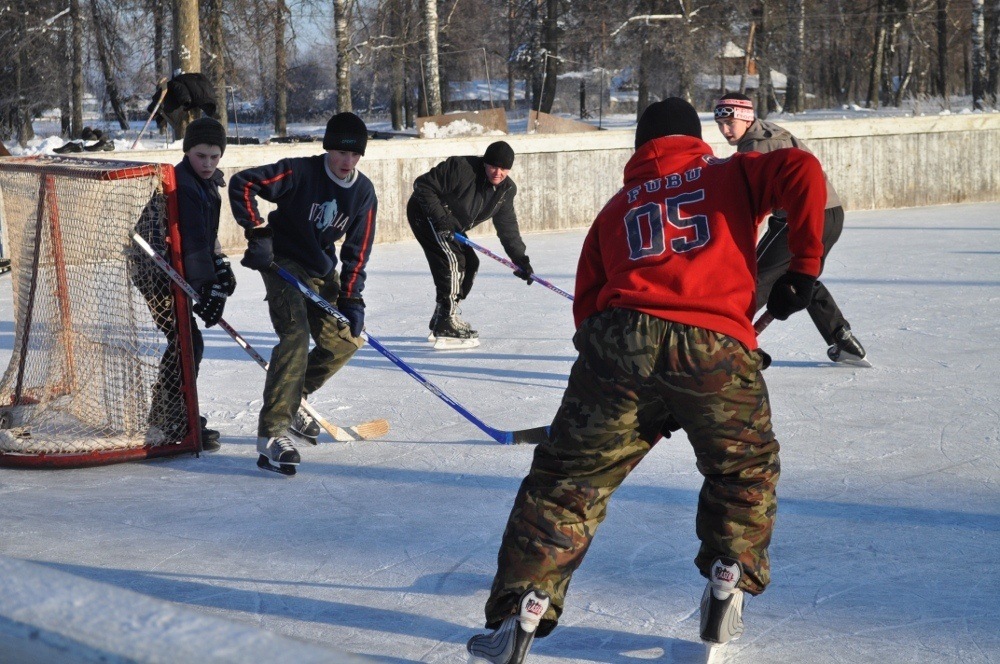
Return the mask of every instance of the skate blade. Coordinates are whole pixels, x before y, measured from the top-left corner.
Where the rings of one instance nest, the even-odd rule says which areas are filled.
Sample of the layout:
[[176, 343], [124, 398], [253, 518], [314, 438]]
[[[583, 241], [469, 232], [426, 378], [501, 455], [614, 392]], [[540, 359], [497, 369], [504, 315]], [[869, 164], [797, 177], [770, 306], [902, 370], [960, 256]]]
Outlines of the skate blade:
[[266, 455], [259, 455], [257, 463], [258, 468], [287, 476], [294, 476], [296, 473], [296, 469], [294, 464], [283, 464], [273, 465]]
[[427, 341], [432, 342], [436, 341], [436, 337], [434, 333], [432, 331], [427, 337]]
[[440, 337], [434, 343], [433, 350], [450, 350], [469, 349], [477, 347], [481, 344], [479, 338], [467, 339], [461, 339], [446, 337]]
[[839, 357], [833, 361], [837, 364], [840, 364], [865, 368], [872, 368], [873, 366], [871, 362], [867, 359], [867, 355], [864, 359], [848, 353], [841, 353]]

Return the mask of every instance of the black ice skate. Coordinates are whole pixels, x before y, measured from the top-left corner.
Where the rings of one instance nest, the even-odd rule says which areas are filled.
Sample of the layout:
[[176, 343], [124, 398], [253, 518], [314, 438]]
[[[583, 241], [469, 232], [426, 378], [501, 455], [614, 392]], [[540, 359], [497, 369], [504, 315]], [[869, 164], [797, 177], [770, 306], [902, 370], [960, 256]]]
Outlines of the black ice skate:
[[474, 348], [480, 345], [477, 331], [459, 318], [456, 313], [449, 316], [444, 316], [440, 318], [433, 334], [435, 336], [434, 349], [439, 350]]
[[259, 436], [257, 442], [257, 449], [260, 455], [257, 462], [258, 467], [264, 470], [268, 470], [290, 476], [296, 473], [296, 467], [300, 462], [300, 456], [290, 439], [286, 436], [267, 437]]
[[487, 662], [491, 664], [519, 664], [525, 662], [538, 626], [550, 603], [550, 598], [544, 591], [529, 589], [521, 597], [519, 604], [519, 613], [505, 618], [499, 628], [492, 633], [473, 636], [466, 645], [472, 662]]
[[714, 560], [710, 570], [710, 578], [706, 586], [701, 602], [700, 636], [707, 646], [706, 661], [710, 661], [717, 648], [740, 637], [744, 630], [742, 615], [744, 600], [744, 592], [737, 587], [742, 574], [740, 563], [735, 559], [720, 557]]
[[203, 415], [200, 418], [201, 429], [202, 447], [202, 452], [214, 452], [222, 448], [220, 442], [221, 435], [218, 431], [207, 427], [207, 420]]
[[841, 326], [834, 333], [834, 345], [830, 346], [827, 352], [829, 358], [834, 362], [850, 364], [863, 367], [872, 367], [871, 363], [866, 359], [866, 352], [862, 345], [852, 333], [848, 326]]
[[300, 407], [296, 413], [289, 428], [292, 433], [305, 442], [312, 445], [317, 445], [321, 429], [319, 423], [304, 408]]

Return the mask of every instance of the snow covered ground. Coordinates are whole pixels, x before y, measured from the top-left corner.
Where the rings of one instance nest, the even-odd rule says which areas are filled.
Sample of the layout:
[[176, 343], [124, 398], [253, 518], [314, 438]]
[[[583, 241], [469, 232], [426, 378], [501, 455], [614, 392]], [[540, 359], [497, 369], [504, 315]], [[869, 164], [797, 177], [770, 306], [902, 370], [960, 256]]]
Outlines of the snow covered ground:
[[[827, 264], [825, 279], [875, 364], [872, 370], [833, 365], [807, 314], [773, 324], [761, 337], [775, 361], [767, 373], [783, 461], [771, 588], [746, 607], [747, 634], [728, 649], [725, 661], [783, 663], [1000, 662], [1000, 609], [993, 586], [1000, 547], [1000, 352], [996, 340], [1000, 303], [1000, 203], [848, 213], [845, 232]], [[203, 411], [224, 436], [219, 453], [79, 470], [0, 470], [0, 554], [267, 630], [391, 662], [464, 662], [464, 643], [480, 626], [502, 528], [533, 449], [495, 444], [464, 418], [368, 346], [313, 399], [317, 409], [341, 424], [387, 416], [393, 428], [384, 440], [306, 448], [298, 475], [289, 479], [256, 469], [255, 430], [264, 374], [221, 330], [211, 329], [199, 386]], [[699, 657], [697, 605], [705, 582], [693, 567], [695, 505], [701, 481], [683, 434], [658, 445], [617, 492], [589, 555], [573, 581], [561, 627], [533, 648], [532, 662], [695, 662]], [[486, 256], [463, 315], [480, 330], [483, 346], [466, 352], [434, 352], [425, 340], [433, 297], [427, 266], [416, 242], [376, 246], [369, 272], [367, 327], [371, 334], [491, 427], [514, 429], [548, 424], [559, 402], [574, 354], [569, 301], [537, 285], [529, 287]], [[237, 267], [239, 284], [225, 317], [266, 355], [274, 341], [257, 275]], [[570, 291], [584, 231], [526, 236], [530, 257], [540, 275]], [[13, 342], [9, 287], [0, 281], [0, 366], [5, 366]], [[491, 235], [482, 244], [500, 250]]]

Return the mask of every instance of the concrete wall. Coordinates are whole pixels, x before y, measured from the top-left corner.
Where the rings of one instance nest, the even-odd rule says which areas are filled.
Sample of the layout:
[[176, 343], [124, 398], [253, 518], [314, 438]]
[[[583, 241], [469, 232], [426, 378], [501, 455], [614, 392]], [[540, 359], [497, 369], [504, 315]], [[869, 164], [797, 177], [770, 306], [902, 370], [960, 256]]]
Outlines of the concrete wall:
[[[1000, 199], [1000, 114], [970, 114], [949, 116], [780, 122], [816, 152], [848, 209], [892, 208]], [[632, 153], [633, 129], [555, 135], [512, 135], [505, 137], [518, 154], [510, 176], [518, 183], [517, 212], [523, 232], [587, 227], [608, 198], [621, 186], [622, 168]], [[480, 154], [497, 137], [468, 137], [464, 138], [371, 140], [358, 168], [375, 182], [379, 205], [377, 242], [393, 242], [412, 238], [403, 212], [415, 178], [449, 155]], [[229, 146], [222, 163], [227, 176], [241, 169], [294, 156], [305, 156], [322, 152], [319, 142], [268, 146]], [[233, 249], [245, 246], [241, 231], [225, 208], [220, 236], [225, 247]], [[178, 162], [183, 157], [179, 151], [129, 152], [128, 159]], [[703, 134], [720, 157], [733, 153], [712, 124], [704, 124]]]

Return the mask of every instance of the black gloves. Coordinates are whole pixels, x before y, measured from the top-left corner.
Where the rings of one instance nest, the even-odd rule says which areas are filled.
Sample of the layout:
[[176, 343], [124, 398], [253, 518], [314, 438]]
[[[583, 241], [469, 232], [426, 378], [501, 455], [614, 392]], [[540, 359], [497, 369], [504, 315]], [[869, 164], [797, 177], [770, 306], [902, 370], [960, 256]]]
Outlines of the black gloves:
[[363, 299], [359, 297], [357, 298], [340, 298], [337, 302], [337, 309], [348, 319], [351, 334], [354, 338], [360, 336], [364, 328], [365, 306]]
[[218, 323], [222, 316], [228, 295], [220, 284], [207, 284], [201, 288], [199, 295], [199, 302], [192, 307], [193, 312], [201, 317], [205, 324], [206, 328], [211, 327]]
[[452, 216], [448, 216], [443, 219], [439, 220], [433, 224], [437, 234], [444, 242], [452, 241], [455, 233], [460, 233], [464, 231], [460, 222]]
[[526, 255], [520, 258], [511, 260], [518, 266], [518, 269], [514, 271], [514, 275], [522, 279], [530, 286], [533, 282], [533, 270], [530, 264], [529, 258]]
[[223, 254], [217, 254], [214, 260], [214, 266], [216, 277], [216, 281], [220, 288], [225, 292], [227, 296], [234, 293], [236, 286], [236, 280], [228, 257]]
[[681, 429], [681, 425], [671, 413], [663, 424], [660, 432], [663, 438], [668, 439], [671, 437], [672, 432]]
[[767, 303], [767, 309], [777, 320], [786, 320], [790, 315], [807, 307], [811, 301], [816, 281], [814, 277], [798, 272], [788, 271], [777, 279], [771, 290]]
[[245, 231], [245, 236], [248, 240], [248, 247], [240, 264], [255, 270], [263, 270], [268, 268], [274, 259], [272, 243], [272, 229], [268, 226], [258, 226]]

